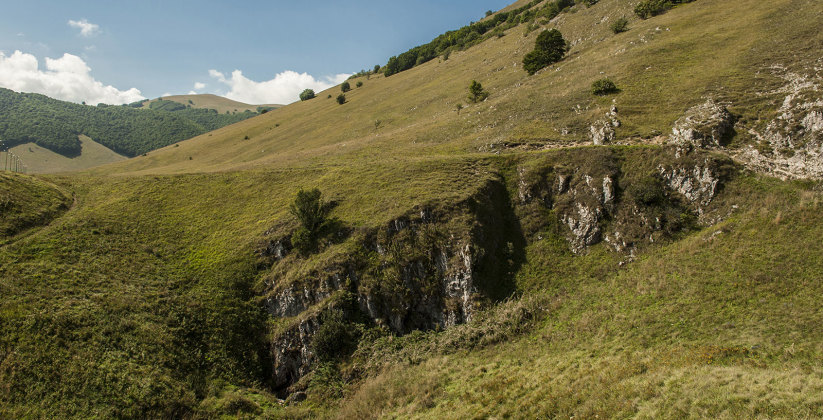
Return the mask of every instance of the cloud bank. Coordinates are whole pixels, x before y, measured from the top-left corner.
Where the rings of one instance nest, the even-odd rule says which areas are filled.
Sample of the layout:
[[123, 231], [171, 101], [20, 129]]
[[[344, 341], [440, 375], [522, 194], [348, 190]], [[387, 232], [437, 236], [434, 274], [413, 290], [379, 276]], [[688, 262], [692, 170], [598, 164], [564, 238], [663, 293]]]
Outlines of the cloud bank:
[[123, 91], [94, 79], [90, 74], [91, 70], [88, 66], [80, 57], [66, 53], [60, 59], [45, 58], [45, 70], [40, 70], [37, 58], [33, 55], [16, 51], [8, 57], [0, 51], [0, 86], [19, 92], [28, 92], [39, 93], [57, 99], [79, 103], [84, 101], [89, 104], [105, 103], [110, 104], [123, 104], [145, 99], [139, 90], [134, 88]]
[[85, 18], [78, 21], [72, 20], [68, 20], [68, 25], [74, 28], [80, 29], [80, 35], [84, 37], [90, 37], [95, 35], [99, 33], [100, 29], [99, 25], [88, 22]]
[[245, 77], [240, 70], [234, 70], [229, 78], [219, 71], [209, 69], [209, 75], [231, 89], [225, 96], [230, 99], [250, 104], [287, 104], [297, 101], [301, 92], [305, 89], [312, 89], [318, 92], [341, 83], [348, 78], [351, 74], [342, 74], [318, 79], [306, 73], [299, 73], [292, 71], [285, 71], [275, 75], [273, 79], [267, 81], [257, 82]]

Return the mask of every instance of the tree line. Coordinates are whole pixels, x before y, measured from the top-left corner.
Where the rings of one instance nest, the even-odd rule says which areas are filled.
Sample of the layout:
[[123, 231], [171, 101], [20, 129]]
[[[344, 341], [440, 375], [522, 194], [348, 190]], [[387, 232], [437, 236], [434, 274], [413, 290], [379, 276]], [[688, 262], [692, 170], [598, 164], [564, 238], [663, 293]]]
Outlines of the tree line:
[[130, 106], [115, 106], [102, 104], [90, 106], [56, 100], [43, 95], [30, 93], [19, 93], [0, 87], [0, 137], [9, 147], [30, 142], [70, 158], [82, 153], [78, 135], [85, 135], [118, 153], [132, 157], [241, 121], [258, 114], [250, 111], [233, 114], [221, 114], [211, 109], [196, 109], [180, 104], [167, 106], [163, 109], [136, 109]]

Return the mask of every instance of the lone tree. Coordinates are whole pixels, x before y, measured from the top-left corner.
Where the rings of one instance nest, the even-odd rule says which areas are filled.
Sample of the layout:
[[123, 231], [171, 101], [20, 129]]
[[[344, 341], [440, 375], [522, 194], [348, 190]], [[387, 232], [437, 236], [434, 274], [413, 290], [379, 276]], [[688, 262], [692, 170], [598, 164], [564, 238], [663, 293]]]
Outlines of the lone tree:
[[315, 92], [311, 89], [305, 89], [304, 91], [300, 93], [299, 97], [301, 101], [304, 101], [309, 100], [315, 98]]
[[484, 91], [482, 84], [477, 81], [473, 79], [469, 87], [469, 94], [468, 99], [474, 103], [481, 102], [489, 96], [488, 92]]
[[346, 81], [341, 84], [341, 89], [343, 93], [347, 92], [352, 89], [351, 88], [350, 83], [347, 81]]
[[337, 100], [338, 104], [343, 105], [346, 101], [346, 97], [344, 94], [340, 94], [339, 96], [338, 94]]
[[294, 247], [304, 254], [315, 248], [317, 238], [326, 221], [327, 208], [322, 201], [322, 195], [319, 189], [315, 188], [307, 191], [300, 189], [297, 193], [294, 201], [289, 208], [290, 213], [299, 221], [300, 226], [292, 235], [292, 243]]
[[524, 69], [531, 75], [553, 63], [560, 61], [568, 50], [567, 43], [560, 32], [556, 29], [553, 29], [545, 31], [538, 35], [535, 45], [535, 49], [527, 54], [523, 60]]

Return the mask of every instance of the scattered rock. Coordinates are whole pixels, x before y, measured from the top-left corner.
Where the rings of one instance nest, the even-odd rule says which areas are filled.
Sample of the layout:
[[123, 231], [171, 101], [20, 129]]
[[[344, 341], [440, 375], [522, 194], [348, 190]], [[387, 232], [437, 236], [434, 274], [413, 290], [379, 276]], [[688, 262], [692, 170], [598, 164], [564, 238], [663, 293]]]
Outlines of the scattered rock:
[[733, 132], [734, 118], [723, 105], [719, 105], [710, 99], [703, 104], [690, 108], [685, 115], [675, 122], [669, 142], [677, 146], [677, 155], [686, 154], [695, 149], [707, 149], [721, 147], [725, 138]]
[[615, 129], [620, 127], [621, 123], [617, 118], [617, 109], [614, 104], [604, 118], [593, 123], [590, 127], [590, 137], [594, 145], [602, 145], [613, 142], [616, 137]]

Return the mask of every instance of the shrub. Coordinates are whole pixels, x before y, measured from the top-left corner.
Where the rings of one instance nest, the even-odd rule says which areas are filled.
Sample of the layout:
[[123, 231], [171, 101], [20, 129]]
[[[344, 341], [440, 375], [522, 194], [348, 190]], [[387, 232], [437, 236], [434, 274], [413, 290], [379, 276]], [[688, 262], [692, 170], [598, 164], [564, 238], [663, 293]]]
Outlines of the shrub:
[[634, 13], [638, 16], [643, 19], [647, 19], [662, 13], [667, 10], [671, 7], [671, 3], [667, 0], [644, 0], [637, 5], [634, 10]]
[[373, 73], [375, 73], [376, 74], [380, 72], [380, 69], [382, 67], [378, 64], [374, 66]]
[[338, 94], [337, 100], [338, 104], [342, 105], [343, 104], [346, 102], [346, 97], [344, 94], [340, 94], [339, 96]]
[[631, 183], [628, 187], [625, 192], [636, 205], [653, 206], [662, 203], [665, 198], [665, 193], [660, 181], [660, 180], [653, 176], [648, 176]]
[[645, 19], [661, 14], [679, 4], [688, 3], [695, 0], [643, 0], [635, 7], [634, 11], [640, 18]]
[[302, 102], [303, 101], [309, 100], [315, 98], [315, 92], [311, 89], [306, 89], [300, 93], [299, 98]]
[[307, 254], [316, 248], [316, 240], [320, 231], [326, 222], [326, 215], [328, 210], [322, 201], [322, 195], [319, 189], [315, 188], [307, 191], [300, 189], [297, 193], [294, 201], [289, 208], [289, 212], [297, 219], [300, 224], [299, 228], [292, 234], [291, 239], [292, 244], [301, 254]]
[[345, 320], [343, 312], [338, 310], [332, 310], [321, 315], [320, 324], [312, 339], [311, 346], [314, 353], [321, 362], [328, 362], [338, 360], [351, 354], [356, 348], [361, 335], [361, 329], [355, 324]]
[[596, 81], [592, 84], [591, 90], [594, 95], [604, 96], [605, 95], [618, 92], [619, 91], [616, 85], [608, 78], [604, 78]]
[[351, 87], [348, 81], [341, 83], [341, 91], [345, 93], [351, 90]]
[[322, 195], [319, 189], [315, 188], [307, 191], [301, 189], [297, 192], [294, 202], [289, 206], [289, 211], [300, 223], [302, 227], [306, 228], [309, 232], [313, 234], [317, 232], [325, 220], [326, 212], [322, 200]]
[[469, 100], [475, 103], [481, 102], [487, 98], [489, 94], [485, 91], [480, 83], [473, 79], [469, 87], [469, 97], [468, 95]]
[[538, 35], [535, 45], [535, 49], [527, 54], [523, 59], [524, 69], [531, 75], [553, 63], [560, 61], [568, 50], [567, 44], [561, 33], [556, 29], [547, 30]]
[[363, 82], [362, 81], [358, 81], [356, 84], [356, 88], [357, 86], [358, 88], [363, 86]]
[[612, 23], [610, 26], [611, 31], [616, 34], [628, 31], [628, 18], [622, 17]]
[[485, 12], [485, 16], [487, 17], [491, 16], [494, 12], [492, 10], [488, 10]]

